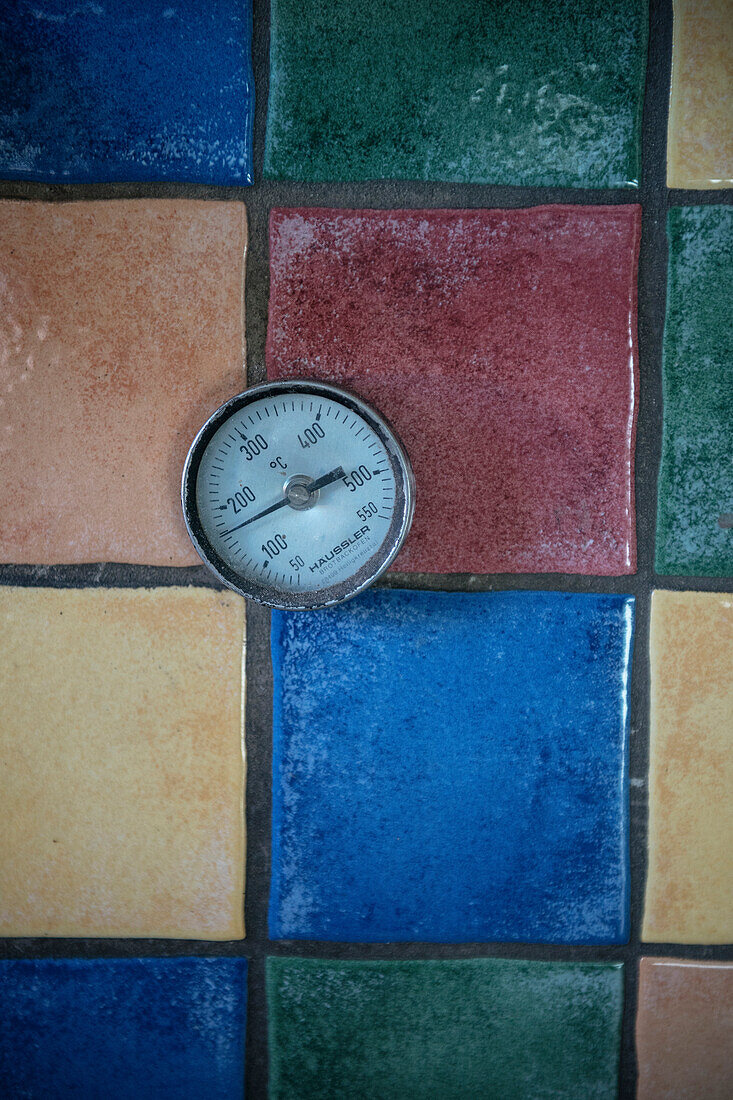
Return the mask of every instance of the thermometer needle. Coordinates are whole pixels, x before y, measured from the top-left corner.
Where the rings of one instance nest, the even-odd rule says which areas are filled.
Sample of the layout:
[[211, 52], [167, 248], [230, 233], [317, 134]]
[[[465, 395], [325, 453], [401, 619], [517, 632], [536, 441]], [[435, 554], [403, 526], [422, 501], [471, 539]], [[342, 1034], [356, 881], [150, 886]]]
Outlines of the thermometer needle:
[[[220, 537], [225, 537], [289, 504], [289, 500], [287, 496], [281, 500], [251, 517], [233, 528], [223, 533]], [[343, 467], [339, 466], [316, 480], [305, 486], [310, 494], [346, 476]]]

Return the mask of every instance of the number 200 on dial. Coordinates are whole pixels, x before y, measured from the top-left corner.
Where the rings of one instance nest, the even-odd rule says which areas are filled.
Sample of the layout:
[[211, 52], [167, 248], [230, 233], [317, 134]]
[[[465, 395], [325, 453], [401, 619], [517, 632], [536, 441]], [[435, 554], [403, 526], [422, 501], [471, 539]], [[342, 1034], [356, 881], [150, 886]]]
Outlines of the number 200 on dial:
[[184, 470], [182, 488], [183, 511], [190, 536], [201, 558], [223, 582], [243, 595], [270, 606], [294, 610], [324, 608], [352, 597], [379, 576], [395, 557], [409, 530], [414, 506], [414, 481], [409, 460], [391, 428], [374, 409], [350, 393], [320, 382], [292, 381], [259, 385], [228, 401], [207, 421], [192, 444]]

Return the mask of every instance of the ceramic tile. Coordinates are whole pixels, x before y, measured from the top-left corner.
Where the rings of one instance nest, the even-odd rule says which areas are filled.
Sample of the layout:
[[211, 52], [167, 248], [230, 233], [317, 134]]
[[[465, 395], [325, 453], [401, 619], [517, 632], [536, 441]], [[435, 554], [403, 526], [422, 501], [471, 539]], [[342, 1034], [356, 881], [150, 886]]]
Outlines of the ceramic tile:
[[733, 312], [730, 305], [733, 294], [733, 209], [721, 206], [674, 208], [667, 215], [670, 252], [664, 344], [664, 420], [657, 523], [656, 571], [663, 574], [733, 576], [733, 484], [731, 480], [731, 455], [733, 451]]
[[0, 757], [6, 762], [0, 778], [0, 936], [128, 936], [228, 940], [242, 937], [244, 851], [242, 710], [244, 601], [232, 593], [193, 588], [67, 590], [0, 587]]
[[641, 958], [639, 977], [639, 1000], [636, 1025], [637, 1058], [639, 1072], [637, 1100], [691, 1100], [696, 1097], [712, 1100], [730, 1100], [733, 1077], [733, 963], [705, 962], [665, 958]]
[[46, 1100], [74, 1097], [126, 1100], [228, 1100], [243, 1093], [247, 961], [239, 958], [108, 958], [0, 960], [0, 1014], [4, 1022], [0, 1037], [0, 1071], [5, 1097]]
[[0, 561], [22, 563], [132, 562], [180, 566], [200, 563], [185, 530], [180, 504], [180, 478], [188, 446], [203, 422], [224, 400], [245, 388], [242, 295], [246, 225], [244, 206], [235, 203], [135, 200], [60, 204], [0, 202], [0, 443], [0, 513]]
[[356, 0], [272, 0], [270, 83], [265, 169], [268, 176], [309, 180], [394, 178], [540, 186], [611, 187], [637, 186], [640, 164], [640, 123], [645, 70], [648, 15], [645, 1], [611, 0], [600, 6], [589, 0], [527, 0], [520, 6], [482, 0], [413, 0], [409, 3], [382, 0], [366, 5]]
[[696, 189], [733, 187], [733, 116], [729, 107], [733, 96], [733, 0], [674, 0], [674, 19], [672, 65], [667, 152], [667, 182], [669, 187]]
[[0, 31], [4, 61], [0, 78], [0, 177], [55, 183], [86, 183], [98, 181], [179, 181], [204, 184], [251, 184], [254, 89], [251, 64], [251, 0], [218, 0], [215, 5], [186, 0], [119, 0], [113, 6], [95, 2], [71, 4], [66, 0], [14, 0], [0, 4]]
[[408, 1097], [450, 1100], [485, 1097], [519, 1100], [561, 1096], [566, 1100], [616, 1098], [623, 987], [623, 965], [489, 959], [425, 961], [351, 961], [271, 957], [267, 961], [271, 1100], [334, 1100], [347, 1096], [352, 1100], [404, 1100]]
[[394, 567], [407, 572], [567, 572], [617, 575], [636, 571], [633, 459], [637, 393], [636, 277], [641, 208], [625, 205], [609, 207], [555, 206], [520, 210], [408, 211], [278, 210], [271, 218], [271, 284], [267, 363], [269, 378], [310, 375], [354, 389], [391, 419], [412, 457], [417, 483], [417, 506], [412, 532]]
[[648, 942], [722, 943], [733, 942], [733, 850], [729, 842], [733, 831], [733, 753], [733, 594], [658, 591], [653, 593], [650, 649], [651, 671], [651, 709], [649, 859], [642, 939]]
[[372, 590], [341, 608], [312, 614], [276, 613], [273, 619], [274, 721], [273, 866], [270, 913], [271, 938], [355, 941], [521, 941], [571, 943], [624, 942], [628, 931], [628, 872], [626, 786], [628, 676], [633, 625], [633, 598], [538, 592], [471, 594]]

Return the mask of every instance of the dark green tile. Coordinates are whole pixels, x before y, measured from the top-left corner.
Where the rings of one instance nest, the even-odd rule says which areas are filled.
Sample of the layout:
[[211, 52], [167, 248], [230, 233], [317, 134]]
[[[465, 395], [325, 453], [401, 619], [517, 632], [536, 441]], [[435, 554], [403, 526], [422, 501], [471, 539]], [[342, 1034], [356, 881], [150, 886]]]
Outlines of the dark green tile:
[[270, 92], [265, 171], [269, 177], [308, 180], [357, 180], [387, 178], [549, 186], [608, 187], [635, 186], [640, 170], [640, 123], [646, 59], [647, 0], [524, 0], [520, 3], [492, 0], [272, 0]]
[[670, 209], [668, 217], [669, 261], [663, 373], [664, 399], [663, 442], [658, 491], [656, 572], [669, 575], [733, 576], [733, 207], [712, 205]]
[[616, 1096], [623, 990], [622, 965], [487, 959], [436, 961], [362, 962], [292, 958], [267, 959], [271, 1100], [474, 1100], [528, 1100], [540, 1097], [561, 1097], [565, 1100], [602, 1100]]

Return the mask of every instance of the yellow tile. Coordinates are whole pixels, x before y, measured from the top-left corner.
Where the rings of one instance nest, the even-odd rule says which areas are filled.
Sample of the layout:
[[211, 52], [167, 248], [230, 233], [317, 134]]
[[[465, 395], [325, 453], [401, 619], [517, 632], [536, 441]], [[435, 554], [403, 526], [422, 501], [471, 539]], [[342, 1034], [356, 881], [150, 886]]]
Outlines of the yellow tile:
[[733, 186], [733, 11], [733, 0], [674, 0], [674, 29], [667, 154], [667, 183], [669, 187], [697, 189], [725, 188]]
[[225, 939], [243, 937], [244, 824], [243, 668], [244, 658], [244, 602], [232, 593], [196, 588], [65, 590], [0, 586], [0, 936], [117, 936]]
[[653, 593], [650, 648], [651, 668], [651, 717], [649, 862], [642, 939], [647, 942], [722, 943], [733, 942], [733, 594], [658, 591]]

